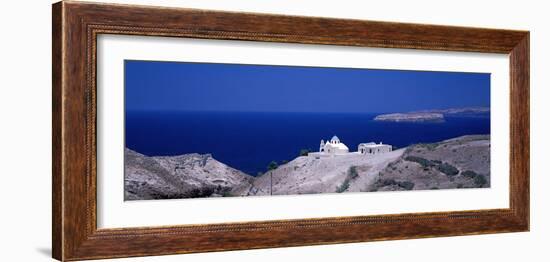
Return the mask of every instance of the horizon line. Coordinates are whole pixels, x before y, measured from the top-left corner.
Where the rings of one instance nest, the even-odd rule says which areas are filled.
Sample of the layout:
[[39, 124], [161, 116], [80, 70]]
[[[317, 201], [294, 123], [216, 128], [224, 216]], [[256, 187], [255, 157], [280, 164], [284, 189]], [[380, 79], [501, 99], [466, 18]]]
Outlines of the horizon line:
[[198, 113], [202, 112], [209, 113], [308, 113], [331, 114], [376, 114], [399, 113], [416, 113], [420, 111], [442, 110], [457, 109], [477, 108], [480, 109], [491, 109], [491, 106], [467, 106], [463, 107], [454, 107], [440, 108], [420, 109], [401, 111], [365, 111], [361, 112], [355, 111], [344, 111], [340, 112], [330, 111], [256, 111], [234, 110], [193, 110], [171, 109], [131, 109], [125, 108], [125, 112], [165, 112]]

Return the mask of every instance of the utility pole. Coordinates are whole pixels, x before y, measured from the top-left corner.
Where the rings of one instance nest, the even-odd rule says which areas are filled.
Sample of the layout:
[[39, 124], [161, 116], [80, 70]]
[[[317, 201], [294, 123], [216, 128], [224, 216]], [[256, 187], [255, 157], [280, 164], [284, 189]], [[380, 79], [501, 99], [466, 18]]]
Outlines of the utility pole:
[[270, 171], [270, 195], [272, 195], [272, 171]]

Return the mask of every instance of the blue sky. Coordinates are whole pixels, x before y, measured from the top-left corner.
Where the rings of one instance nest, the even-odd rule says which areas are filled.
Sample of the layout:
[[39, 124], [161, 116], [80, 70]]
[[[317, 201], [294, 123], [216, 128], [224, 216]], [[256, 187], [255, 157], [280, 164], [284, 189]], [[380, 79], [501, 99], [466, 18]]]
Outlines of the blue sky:
[[490, 106], [490, 73], [465, 73], [334, 68], [228, 64], [166, 62], [142, 61], [127, 60], [125, 64], [125, 102], [126, 110], [133, 111], [236, 111], [259, 112], [323, 112], [346, 113], [380, 113], [476, 106]]

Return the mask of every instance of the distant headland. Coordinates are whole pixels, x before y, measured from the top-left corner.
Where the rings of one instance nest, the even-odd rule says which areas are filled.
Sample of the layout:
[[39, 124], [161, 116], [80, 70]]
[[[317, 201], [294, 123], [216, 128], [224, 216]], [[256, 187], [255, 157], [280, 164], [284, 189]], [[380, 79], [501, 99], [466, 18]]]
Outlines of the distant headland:
[[488, 116], [490, 113], [490, 108], [486, 107], [467, 107], [465, 108], [458, 108], [442, 109], [426, 110], [402, 113], [397, 113], [385, 114], [377, 115], [373, 120], [377, 121], [400, 122], [425, 122], [438, 123], [445, 122], [445, 116], [468, 117], [477, 117]]

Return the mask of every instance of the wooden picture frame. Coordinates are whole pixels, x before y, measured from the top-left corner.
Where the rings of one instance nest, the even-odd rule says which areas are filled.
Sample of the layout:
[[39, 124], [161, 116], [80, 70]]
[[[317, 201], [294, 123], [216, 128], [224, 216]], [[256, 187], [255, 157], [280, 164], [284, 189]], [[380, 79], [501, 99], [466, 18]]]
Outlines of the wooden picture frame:
[[[62, 261], [74, 260], [108, 258], [278, 247], [464, 235], [529, 231], [529, 32], [492, 29], [305, 17], [211, 11], [188, 9], [105, 4], [65, 1], [53, 4], [53, 45], [52, 49], [53, 75], [52, 87], [53, 167], [53, 231], [52, 235], [53, 257]], [[241, 40], [313, 44], [495, 53], [508, 54], [510, 61], [510, 207], [505, 209], [364, 216], [287, 220], [258, 222], [189, 225], [137, 228], [97, 229], [96, 170], [96, 43], [98, 34], [111, 34]]]

